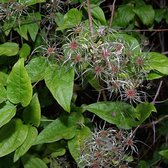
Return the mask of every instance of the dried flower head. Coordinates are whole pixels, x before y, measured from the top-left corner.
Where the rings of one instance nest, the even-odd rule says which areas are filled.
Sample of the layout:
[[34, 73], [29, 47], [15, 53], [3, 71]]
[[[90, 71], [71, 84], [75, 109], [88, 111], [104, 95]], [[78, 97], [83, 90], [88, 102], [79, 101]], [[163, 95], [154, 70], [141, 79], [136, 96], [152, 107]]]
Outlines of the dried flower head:
[[77, 49], [78, 45], [76, 41], [72, 41], [70, 44], [70, 49], [75, 50]]
[[135, 152], [137, 154], [138, 150], [133, 140], [134, 136], [132, 131], [118, 130], [114, 128], [110, 128], [106, 129], [97, 129], [92, 133], [92, 137], [88, 138], [85, 142], [81, 155], [79, 159], [81, 164], [89, 167], [95, 167], [102, 168], [106, 165], [107, 168], [113, 168], [128, 164], [128, 163], [125, 159], [124, 161], [125, 156], [131, 154], [131, 155]]

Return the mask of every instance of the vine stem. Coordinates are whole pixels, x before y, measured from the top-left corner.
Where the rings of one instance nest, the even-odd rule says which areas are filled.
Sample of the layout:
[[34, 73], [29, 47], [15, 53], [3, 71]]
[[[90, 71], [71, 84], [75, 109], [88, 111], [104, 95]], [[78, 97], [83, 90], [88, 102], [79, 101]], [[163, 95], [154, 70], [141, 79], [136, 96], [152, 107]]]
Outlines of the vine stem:
[[92, 41], [93, 39], [93, 25], [91, 13], [90, 2], [90, 0], [87, 0], [88, 11], [89, 25], [91, 36]]
[[112, 25], [113, 18], [114, 14], [114, 11], [116, 0], [114, 0], [112, 5], [111, 8], [111, 14], [109, 26], [110, 28]]
[[163, 81], [160, 81], [160, 83], [154, 98], [152, 102], [152, 104], [155, 104], [157, 98], [159, 94], [161, 87], [163, 83]]
[[[128, 30], [120, 30], [124, 32], [126, 31], [127, 32], [164, 32], [168, 31], [168, 29], [150, 29], [152, 30], [148, 29], [134, 29], [136, 30], [130, 29], [126, 29]], [[118, 31], [120, 31], [119, 28]]]
[[139, 128], [148, 127], [158, 124], [158, 123], [167, 118], [168, 118], [168, 115], [166, 115], [162, 117], [155, 121], [149, 122], [151, 123], [144, 124], [139, 126]]

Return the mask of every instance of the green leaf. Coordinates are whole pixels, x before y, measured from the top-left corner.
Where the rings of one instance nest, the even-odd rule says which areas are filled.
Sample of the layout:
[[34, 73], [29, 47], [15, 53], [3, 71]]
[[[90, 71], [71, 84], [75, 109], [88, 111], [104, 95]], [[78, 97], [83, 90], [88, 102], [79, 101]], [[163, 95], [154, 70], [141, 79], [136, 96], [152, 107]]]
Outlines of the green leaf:
[[14, 20], [9, 19], [11, 20], [6, 20], [3, 25], [3, 30], [6, 36], [8, 36], [11, 30], [14, 26], [15, 24]]
[[26, 43], [25, 43], [22, 45], [22, 49], [21, 47], [19, 55], [21, 58], [25, 58], [30, 55], [31, 50], [30, 46]]
[[160, 78], [164, 76], [165, 75], [160, 73], [157, 71], [153, 71], [153, 70], [149, 72], [147, 76], [147, 80], [152, 80]]
[[[58, 27], [57, 30], [61, 30], [69, 28], [72, 28], [80, 24], [82, 19], [82, 14], [77, 8], [73, 8], [69, 10], [64, 16], [63, 20], [63, 24]], [[59, 23], [61, 23], [60, 21]]]
[[123, 128], [124, 129], [128, 129], [132, 127], [133, 126], [137, 125], [136, 118], [136, 111], [133, 106], [130, 105], [123, 102], [97, 102], [99, 103], [94, 103], [84, 107], [84, 109], [89, 111], [95, 114], [101, 118], [102, 119], [110, 123], [117, 125], [117, 127]]
[[76, 136], [72, 139], [68, 141], [68, 147], [70, 152], [72, 156], [78, 164], [79, 168], [81, 166], [79, 161], [79, 157], [81, 156], [82, 149], [85, 143], [86, 139], [88, 139], [89, 136], [91, 136], [91, 132], [89, 128], [88, 127], [84, 127], [79, 130], [77, 130]]
[[135, 8], [133, 9], [135, 10], [133, 10], [138, 17], [139, 17], [143, 24], [149, 26], [147, 25], [152, 25], [154, 21], [155, 16], [155, 12], [152, 6], [150, 5], [141, 5], [143, 6], [139, 6]]
[[32, 88], [31, 81], [28, 75], [24, 66], [24, 58], [22, 58], [18, 60], [13, 67], [12, 70], [9, 75], [7, 81], [7, 96], [10, 101], [15, 104], [20, 103], [21, 103], [23, 107], [27, 106], [30, 102], [32, 98]]
[[155, 9], [155, 20], [157, 23], [161, 22], [161, 21], [164, 17], [166, 13], [166, 9]]
[[64, 67], [62, 66], [61, 68], [56, 66], [51, 66], [46, 69], [45, 78], [45, 82], [46, 84], [53, 96], [62, 107], [63, 107], [65, 111], [70, 112], [70, 106], [73, 93], [74, 75], [74, 69], [70, 69], [68, 70]]
[[0, 0], [0, 3], [7, 3], [11, 0]]
[[67, 146], [67, 142], [65, 140], [61, 140], [53, 143], [48, 143], [46, 149], [48, 153], [51, 153], [51, 157], [53, 158], [57, 158], [58, 156], [62, 156], [66, 153], [66, 149], [65, 149]]
[[17, 44], [13, 42], [7, 42], [5, 43], [0, 45], [0, 56], [14, 56], [18, 54], [19, 50], [18, 44]]
[[38, 132], [36, 128], [31, 126], [28, 126], [28, 131], [27, 136], [25, 140], [22, 145], [18, 148], [17, 149], [15, 152], [14, 157], [14, 162], [15, 162], [28, 151], [33, 144], [38, 134]]
[[167, 24], [168, 24], [168, 12], [166, 12], [164, 16], [164, 18]]
[[6, 90], [4, 86], [0, 85], [0, 92], [1, 90], [0, 95], [0, 103], [1, 103], [7, 99], [7, 94]]
[[94, 18], [98, 20], [104, 25], [108, 24], [106, 23], [106, 19], [103, 11], [100, 7], [94, 4], [91, 4], [90, 6], [91, 10], [91, 14]]
[[27, 26], [28, 30], [29, 33], [32, 40], [35, 41], [36, 39], [36, 35], [37, 37], [38, 31], [39, 29], [38, 24], [34, 23], [36, 24], [30, 24]]
[[86, 76], [87, 79], [91, 86], [98, 91], [101, 89], [101, 86], [97, 77], [96, 79], [95, 76], [93, 73], [88, 73]]
[[163, 150], [159, 151], [159, 154], [165, 158], [166, 159], [168, 159], [168, 149]]
[[138, 164], [138, 168], [150, 168], [150, 166], [147, 161], [141, 160], [140, 161]]
[[16, 120], [11, 120], [8, 124], [4, 125], [0, 130], [0, 157], [2, 157], [14, 151], [21, 145], [22, 145], [27, 135], [28, 131], [28, 127], [25, 125], [23, 125], [21, 120], [19, 119], [14, 119]]
[[0, 105], [0, 128], [7, 123], [15, 116], [16, 112], [16, 107], [12, 104], [10, 102], [6, 102]]
[[72, 115], [65, 115], [60, 118], [59, 118], [52, 122], [44, 129], [40, 133], [37, 138], [35, 144], [48, 143], [49, 143], [61, 140], [62, 139], [70, 139], [74, 137], [76, 133], [77, 124], [80, 123], [83, 118], [81, 114], [75, 113], [70, 114]]
[[144, 103], [138, 104], [136, 107], [137, 117], [139, 121], [139, 124], [143, 123], [150, 115], [152, 112], [156, 112], [157, 111], [154, 105], [150, 103], [146, 102]]
[[62, 13], [58, 12], [55, 14], [55, 20], [56, 24], [60, 27], [64, 24], [64, 15]]
[[70, 29], [70, 27], [74, 27], [78, 25], [78, 23], [79, 25], [82, 19], [82, 14], [77, 8], [73, 8], [69, 10], [64, 16], [64, 25], [68, 26]]
[[125, 27], [128, 26], [129, 23], [134, 19], [135, 15], [135, 13], [133, 11], [133, 7], [130, 5], [125, 5], [127, 4], [123, 5], [119, 7], [115, 16], [114, 19], [116, 21], [117, 25], [121, 27]]
[[7, 82], [7, 80], [8, 74], [4, 73], [5, 72], [0, 72], [0, 85], [5, 86], [6, 86]]
[[63, 156], [66, 152], [65, 148], [60, 148], [58, 149], [54, 152], [51, 153], [51, 157], [53, 158], [57, 158], [59, 156]]
[[24, 3], [27, 7], [28, 6], [34, 5], [38, 3], [46, 2], [46, 0], [19, 0], [20, 3]]
[[148, 63], [151, 70], [156, 70], [163, 74], [168, 75], [168, 59], [165, 55], [155, 52], [149, 52], [149, 59]]
[[38, 12], [34, 13], [30, 13], [27, 18], [28, 23], [29, 22], [33, 22], [30, 24], [25, 25], [27, 26], [27, 29], [33, 42], [36, 40], [36, 37], [38, 33], [39, 29], [39, 25], [38, 24], [41, 20], [41, 14]]
[[24, 123], [32, 124], [37, 127], [40, 125], [41, 115], [41, 109], [40, 104], [39, 102], [37, 93], [35, 94], [34, 95], [29, 105], [24, 109], [23, 114], [23, 120], [26, 122]]
[[23, 164], [24, 168], [48, 168], [44, 161], [37, 157], [32, 155], [27, 155], [29, 154], [25, 155], [22, 159]]
[[47, 69], [48, 63], [45, 57], [36, 57], [32, 59], [31, 59], [29, 63], [27, 64], [25, 68], [26, 68], [28, 74], [31, 79], [31, 81], [32, 83], [37, 82], [44, 79], [45, 72], [44, 74], [46, 67]]
[[27, 25], [25, 24], [26, 25], [21, 25], [18, 27], [14, 29], [14, 30], [18, 32], [18, 34], [26, 40], [28, 40], [27, 31], [28, 33]]

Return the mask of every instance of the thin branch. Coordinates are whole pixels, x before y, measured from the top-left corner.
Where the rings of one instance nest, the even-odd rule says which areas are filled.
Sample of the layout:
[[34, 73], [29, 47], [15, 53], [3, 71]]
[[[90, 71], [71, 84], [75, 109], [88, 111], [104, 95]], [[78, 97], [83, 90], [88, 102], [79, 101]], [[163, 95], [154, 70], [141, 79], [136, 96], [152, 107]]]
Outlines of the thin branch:
[[132, 30], [128, 29], [122, 30], [118, 29], [118, 31], [129, 32], [163, 32], [168, 31], [168, 29], [150, 29], [152, 30], [148, 29], [134, 29], [136, 30], [130, 29]]
[[111, 8], [111, 16], [109, 26], [111, 28], [113, 20], [114, 13], [116, 0], [114, 0], [112, 5]]
[[152, 102], [152, 104], [155, 104], [157, 98], [160, 92], [160, 91], [163, 81], [160, 81], [160, 83], [154, 98]]
[[163, 54], [168, 54], [168, 51], [164, 51], [164, 52], [161, 53]]
[[159, 34], [158, 34], [161, 48], [161, 52], [163, 52], [165, 49], [165, 43], [164, 32], [159, 32]]
[[162, 117], [155, 121], [153, 121], [149, 123], [140, 125], [139, 128], [148, 127], [158, 124], [158, 123], [167, 118], [168, 118], [168, 115], [166, 115]]
[[87, 0], [88, 11], [89, 25], [91, 36], [92, 39], [93, 37], [93, 25], [91, 13], [90, 4], [90, 0]]

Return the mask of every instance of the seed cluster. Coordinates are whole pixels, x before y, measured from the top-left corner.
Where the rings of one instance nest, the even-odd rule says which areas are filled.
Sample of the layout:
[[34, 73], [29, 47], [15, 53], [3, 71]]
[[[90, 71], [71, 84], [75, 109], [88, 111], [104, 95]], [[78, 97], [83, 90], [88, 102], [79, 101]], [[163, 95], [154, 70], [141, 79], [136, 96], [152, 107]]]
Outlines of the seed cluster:
[[135, 145], [133, 132], [129, 132], [125, 130], [118, 130], [113, 128], [110, 128], [106, 129], [95, 129], [95, 130], [92, 134], [92, 136], [88, 138], [85, 142], [85, 144], [81, 152], [81, 155], [79, 159], [79, 163], [85, 167], [98, 168], [105, 168], [103, 167], [110, 168], [114, 168], [118, 167], [120, 168], [124, 166], [128, 168], [129, 166], [128, 167], [129, 160], [128, 162], [127, 158], [132, 156], [133, 153], [138, 153], [138, 149], [136, 145]]
[[113, 33], [110, 32], [106, 33], [106, 30], [102, 28], [98, 28], [95, 34], [94, 41], [89, 38], [87, 33], [83, 33], [82, 28], [80, 33], [76, 34], [71, 33], [71, 36], [67, 40], [67, 41], [63, 46], [63, 63], [69, 63], [69, 65], [74, 67], [79, 75], [80, 73], [82, 78], [84, 75], [87, 79], [87, 74], [91, 74], [93, 76], [93, 80], [97, 79], [104, 90], [108, 90], [110, 94], [110, 98], [113, 94], [120, 93], [121, 100], [127, 100], [131, 102], [140, 102], [145, 99], [145, 93], [137, 90], [137, 88], [141, 86], [146, 77], [148, 70], [144, 68], [147, 66], [148, 59], [147, 58], [147, 54], [142, 52], [141, 50], [135, 52], [135, 48], [132, 47], [126, 40], [121, 37], [117, 39], [113, 39], [108, 37], [113, 37]]
[[4, 22], [12, 20], [11, 21], [13, 20], [18, 21], [16, 20], [22, 16], [22, 15], [27, 14], [27, 11], [28, 7], [22, 3], [11, 1], [8, 3], [4, 3], [0, 4], [0, 21], [4, 21]]

